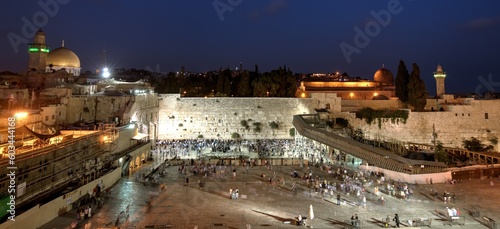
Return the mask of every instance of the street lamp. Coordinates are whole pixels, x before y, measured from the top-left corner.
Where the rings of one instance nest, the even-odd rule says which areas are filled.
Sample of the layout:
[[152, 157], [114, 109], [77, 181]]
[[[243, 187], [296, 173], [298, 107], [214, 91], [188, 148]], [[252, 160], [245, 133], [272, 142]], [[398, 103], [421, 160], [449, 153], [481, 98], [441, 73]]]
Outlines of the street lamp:
[[102, 75], [104, 78], [108, 78], [110, 75], [109, 69], [106, 67], [102, 69], [104, 70], [103, 71]]
[[28, 114], [27, 112], [18, 112], [14, 114], [14, 116], [16, 119], [20, 119], [25, 118], [29, 115]]

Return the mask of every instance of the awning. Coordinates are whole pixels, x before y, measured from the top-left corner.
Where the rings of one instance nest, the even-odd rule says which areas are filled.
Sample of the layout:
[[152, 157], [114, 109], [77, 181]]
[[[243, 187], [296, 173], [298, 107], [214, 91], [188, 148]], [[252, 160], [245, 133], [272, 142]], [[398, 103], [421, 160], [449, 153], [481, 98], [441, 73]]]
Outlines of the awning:
[[140, 140], [145, 138], [149, 136], [146, 134], [140, 133], [136, 133], [138, 134], [131, 138], [134, 140]]

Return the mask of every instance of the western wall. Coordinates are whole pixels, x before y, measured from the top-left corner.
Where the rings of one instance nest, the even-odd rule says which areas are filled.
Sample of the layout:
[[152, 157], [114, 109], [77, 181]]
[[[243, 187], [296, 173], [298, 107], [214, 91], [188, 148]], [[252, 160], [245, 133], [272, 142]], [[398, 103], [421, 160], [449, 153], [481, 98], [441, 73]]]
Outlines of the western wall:
[[[178, 94], [162, 94], [160, 97], [158, 139], [194, 139], [198, 138], [213, 139], [231, 139], [234, 132], [238, 133], [242, 139], [291, 139], [290, 130], [292, 127], [292, 119], [294, 114], [312, 114], [317, 103], [317, 99], [305, 98], [244, 98], [216, 97], [202, 98], [182, 97]], [[270, 123], [274, 122], [279, 124], [278, 128], [271, 128]], [[260, 123], [260, 131], [255, 131], [256, 123]], [[247, 122], [248, 128], [241, 124]]]

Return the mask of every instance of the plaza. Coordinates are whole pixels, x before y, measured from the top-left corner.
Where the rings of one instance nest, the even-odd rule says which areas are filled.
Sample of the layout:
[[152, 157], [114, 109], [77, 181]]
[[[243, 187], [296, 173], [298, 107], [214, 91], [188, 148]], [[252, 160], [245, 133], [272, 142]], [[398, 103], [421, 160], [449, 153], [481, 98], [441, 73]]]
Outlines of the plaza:
[[[396, 213], [400, 216], [401, 227], [416, 227], [416, 221], [431, 222], [432, 228], [450, 228], [450, 222], [447, 216], [446, 207], [460, 209], [460, 219], [456, 220], [451, 227], [470, 228], [489, 228], [483, 217], [488, 217], [496, 221], [500, 211], [500, 206], [495, 204], [500, 195], [499, 178], [461, 181], [454, 184], [406, 184], [414, 191], [408, 200], [384, 191], [385, 183], [397, 184], [397, 181], [386, 181], [377, 185], [377, 179], [364, 173], [364, 177], [355, 174], [362, 172], [346, 163], [343, 169], [347, 170], [352, 183], [360, 183], [361, 179], [366, 179], [359, 194], [353, 189], [348, 192], [339, 188], [334, 191], [322, 192], [309, 186], [307, 180], [301, 178], [303, 174], [311, 173], [317, 179], [335, 183], [337, 187], [347, 183], [328, 173], [323, 167], [309, 166], [305, 163], [267, 166], [265, 164], [253, 166], [239, 165], [233, 160], [232, 165], [220, 166], [222, 172], [209, 175], [190, 173], [191, 163], [186, 157], [184, 171], [179, 171], [178, 161], [166, 161], [171, 165], [161, 164], [166, 160], [159, 154], [153, 154], [155, 160], [148, 163], [127, 177], [123, 177], [116, 185], [110, 188], [103, 205], [98, 207], [92, 204], [92, 216], [88, 219], [77, 221], [76, 210], [65, 213], [42, 227], [42, 229], [63, 228], [71, 228], [71, 223], [78, 222], [77, 228], [243, 228], [297, 228], [296, 219], [298, 215], [306, 217], [305, 226], [315, 228], [352, 228], [351, 216], [358, 215], [360, 228], [382, 228], [386, 226], [386, 217], [390, 218], [388, 227], [395, 227], [395, 223], [392, 219]], [[159, 183], [166, 185], [163, 191], [160, 185], [145, 182], [140, 178], [156, 168], [164, 170], [164, 176], [159, 176]], [[230, 199], [229, 189], [239, 189], [239, 199]], [[454, 200], [445, 201], [442, 194], [446, 192], [455, 194]], [[310, 219], [310, 206], [313, 206], [314, 218]], [[332, 171], [336, 170], [338, 163], [332, 161]], [[341, 196], [341, 204], [337, 205], [336, 194]], [[299, 178], [292, 178], [293, 171], [297, 171]], [[296, 193], [291, 189], [295, 182], [297, 189]], [[375, 187], [380, 188], [381, 192], [375, 193]], [[231, 175], [236, 170], [236, 179]], [[384, 199], [384, 205], [380, 200], [382, 195]], [[190, 181], [186, 185], [186, 175]], [[361, 201], [364, 195], [366, 204]], [[428, 226], [417, 226], [424, 229]]]

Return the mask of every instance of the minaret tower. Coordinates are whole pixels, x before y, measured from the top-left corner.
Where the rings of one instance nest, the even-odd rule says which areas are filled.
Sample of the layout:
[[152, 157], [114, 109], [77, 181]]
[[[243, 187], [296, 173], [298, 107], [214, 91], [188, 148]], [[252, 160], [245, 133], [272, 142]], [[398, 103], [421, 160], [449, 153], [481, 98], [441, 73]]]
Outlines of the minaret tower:
[[30, 44], [29, 43], [28, 49], [30, 61], [29, 59], [29, 69], [37, 69], [35, 70], [40, 71], [44, 72], [46, 68], [46, 59], [47, 55], [49, 52], [49, 46], [46, 45], [45, 40], [45, 34], [41, 29], [36, 32], [34, 39], [34, 43]]
[[445, 84], [446, 72], [444, 72], [440, 64], [439, 66], [438, 64], [436, 72], [434, 72], [434, 77], [436, 81], [436, 96], [438, 97], [442, 97], [443, 94], [445, 94]]

